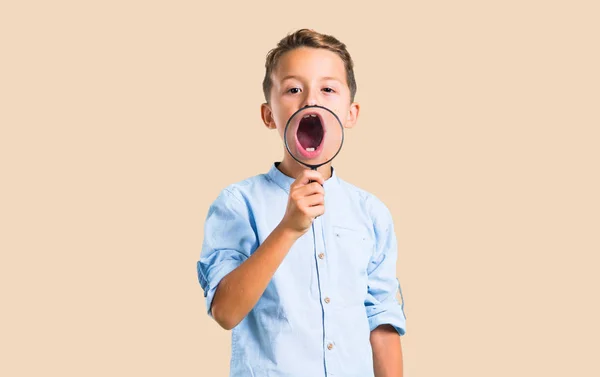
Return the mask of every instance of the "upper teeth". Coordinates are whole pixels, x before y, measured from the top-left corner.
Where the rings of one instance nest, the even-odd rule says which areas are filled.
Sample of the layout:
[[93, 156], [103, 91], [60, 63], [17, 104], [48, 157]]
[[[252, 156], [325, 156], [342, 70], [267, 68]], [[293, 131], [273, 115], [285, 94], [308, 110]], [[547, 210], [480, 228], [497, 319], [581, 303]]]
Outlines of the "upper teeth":
[[303, 117], [305, 118], [312, 117], [316, 117], [316, 114], [308, 114]]

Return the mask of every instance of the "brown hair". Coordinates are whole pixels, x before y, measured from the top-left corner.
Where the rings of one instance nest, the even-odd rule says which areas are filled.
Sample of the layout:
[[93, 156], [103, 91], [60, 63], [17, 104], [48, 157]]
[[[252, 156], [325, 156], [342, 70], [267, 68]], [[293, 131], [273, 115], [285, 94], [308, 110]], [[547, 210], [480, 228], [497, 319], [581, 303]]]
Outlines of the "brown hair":
[[289, 34], [278, 42], [277, 47], [268, 52], [265, 65], [266, 70], [263, 82], [263, 90], [266, 101], [269, 102], [272, 85], [271, 75], [278, 63], [281, 56], [290, 51], [297, 48], [302, 47], [322, 48], [336, 53], [343, 60], [346, 71], [346, 78], [350, 92], [351, 101], [353, 102], [357, 89], [353, 68], [353, 62], [351, 57], [344, 44], [334, 37], [330, 35], [322, 34], [310, 29], [300, 29], [293, 33]]

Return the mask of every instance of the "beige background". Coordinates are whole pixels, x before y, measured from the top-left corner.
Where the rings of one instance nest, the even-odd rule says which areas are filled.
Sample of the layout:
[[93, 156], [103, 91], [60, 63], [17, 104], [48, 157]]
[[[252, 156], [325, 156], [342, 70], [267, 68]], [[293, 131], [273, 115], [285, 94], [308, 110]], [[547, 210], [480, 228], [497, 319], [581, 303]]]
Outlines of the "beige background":
[[600, 111], [599, 7], [595, 1], [457, 1], [397, 2], [394, 6], [371, 2], [247, 2], [242, 5], [175, 1], [5, 2], [0, 5], [0, 201], [0, 298], [0, 376], [227, 376], [230, 335], [207, 317], [195, 270], [203, 235], [202, 225], [210, 203], [225, 185], [265, 171], [282, 155], [278, 136], [261, 125], [259, 110], [265, 54], [287, 33], [304, 26], [335, 35], [346, 43], [355, 61], [362, 115], [335, 164], [340, 176], [382, 197], [394, 215], [399, 243], [398, 273], [406, 299], [407, 334], [403, 339], [406, 376], [599, 376], [598, 254], [600, 250]]

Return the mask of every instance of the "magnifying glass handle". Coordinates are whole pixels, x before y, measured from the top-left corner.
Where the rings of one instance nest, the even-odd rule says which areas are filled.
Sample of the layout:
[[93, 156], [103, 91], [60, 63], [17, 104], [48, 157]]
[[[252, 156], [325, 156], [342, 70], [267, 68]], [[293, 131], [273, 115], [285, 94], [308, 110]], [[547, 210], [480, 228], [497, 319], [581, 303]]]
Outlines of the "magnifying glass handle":
[[[311, 167], [311, 170], [315, 171], [318, 169], [315, 167]], [[315, 182], [317, 181], [311, 180], [309, 180], [309, 183]], [[323, 187], [322, 183], [321, 186]]]
[[[315, 167], [311, 167], [311, 170], [315, 171], [318, 169]], [[313, 180], [309, 180], [309, 183], [316, 182]], [[316, 216], [315, 219], [319, 217], [320, 216]], [[323, 186], [322, 184], [321, 186]]]
[[[311, 170], [315, 171], [318, 169], [315, 167], [311, 167]], [[316, 182], [313, 180], [309, 180], [309, 183]]]

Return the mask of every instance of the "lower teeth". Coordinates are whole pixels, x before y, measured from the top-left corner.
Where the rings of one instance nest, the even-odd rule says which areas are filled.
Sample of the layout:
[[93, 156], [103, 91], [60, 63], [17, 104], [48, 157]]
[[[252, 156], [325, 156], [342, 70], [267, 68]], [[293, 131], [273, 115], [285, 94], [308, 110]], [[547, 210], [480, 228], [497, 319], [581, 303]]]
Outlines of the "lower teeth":
[[306, 148], [306, 151], [311, 152], [315, 151], [315, 148]]

